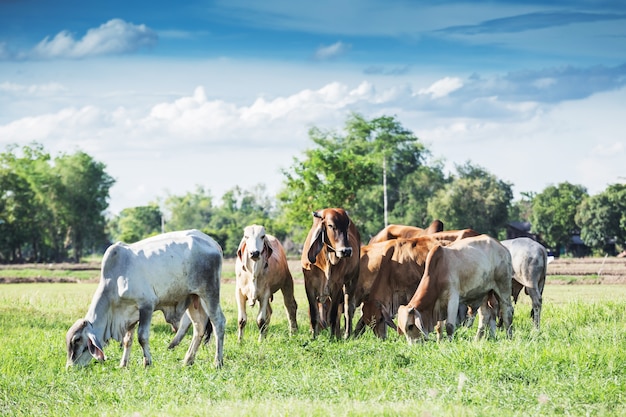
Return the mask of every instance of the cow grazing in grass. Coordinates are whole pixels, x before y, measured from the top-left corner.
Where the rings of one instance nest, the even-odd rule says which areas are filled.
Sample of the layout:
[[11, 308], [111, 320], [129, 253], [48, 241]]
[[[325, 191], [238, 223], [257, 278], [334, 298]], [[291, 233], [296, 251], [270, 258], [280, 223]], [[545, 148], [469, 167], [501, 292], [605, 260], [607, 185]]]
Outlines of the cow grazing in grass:
[[386, 338], [386, 324], [395, 329], [395, 325], [391, 319], [396, 313], [399, 305], [408, 303], [415, 291], [423, 275], [427, 254], [432, 247], [438, 244], [447, 245], [457, 240], [478, 235], [473, 229], [465, 229], [439, 232], [409, 239], [394, 239], [367, 245], [361, 248], [361, 257], [359, 279], [355, 296], [357, 305], [363, 302], [362, 309], [362, 315], [357, 324], [355, 330], [355, 334], [362, 334], [366, 326], [371, 327], [376, 335], [382, 338]]
[[505, 240], [501, 242], [511, 253], [513, 270], [512, 293], [514, 302], [517, 302], [520, 291], [523, 287], [531, 299], [532, 303], [532, 308], [531, 313], [535, 327], [538, 331], [540, 327], [540, 318], [542, 306], [542, 294], [546, 279], [547, 263], [547, 252], [544, 246], [537, 242], [527, 237], [520, 237], [520, 238]]
[[309, 311], [312, 335], [316, 337], [321, 329], [327, 324], [331, 327], [331, 337], [339, 338], [341, 334], [341, 325], [340, 314], [343, 309], [346, 321], [344, 337], [350, 337], [352, 330], [352, 319], [355, 308], [354, 294], [359, 274], [360, 240], [360, 235], [356, 227], [344, 209], [338, 208], [327, 208], [313, 213], [313, 223], [305, 241], [301, 261], [307, 298], [309, 305]]
[[443, 231], [445, 225], [439, 220], [434, 220], [428, 228], [424, 229], [413, 226], [393, 224], [387, 226], [370, 239], [369, 244], [371, 244], [399, 238], [412, 238], [430, 234]]
[[256, 321], [260, 332], [259, 341], [266, 336], [272, 313], [270, 302], [275, 292], [281, 290], [289, 321], [290, 333], [294, 335], [297, 331], [297, 324], [296, 317], [297, 305], [294, 295], [294, 284], [283, 246], [275, 237], [266, 233], [265, 227], [258, 225], [251, 225], [244, 228], [244, 235], [238, 247], [235, 266], [236, 276], [236, 297], [238, 309], [238, 341], [242, 340], [244, 330], [247, 321], [246, 304], [253, 306], [258, 300], [259, 304], [259, 313]]
[[396, 326], [387, 318], [395, 315], [399, 306], [408, 302], [414, 293], [423, 275], [426, 258], [431, 248], [441, 243], [431, 236], [422, 236], [417, 238], [407, 239], [395, 239], [366, 245], [361, 248], [361, 253], [359, 273], [359, 281], [355, 298], [357, 305], [362, 301], [362, 316], [357, 323], [355, 330], [356, 335], [362, 334], [367, 326], [371, 328], [378, 337], [385, 338], [387, 325]]
[[436, 246], [428, 253], [424, 275], [413, 296], [407, 305], [400, 306], [398, 310], [398, 330], [404, 334], [410, 344], [428, 337], [429, 332], [437, 325], [437, 337], [441, 339], [441, 323], [445, 320], [446, 333], [450, 339], [454, 333], [460, 302], [473, 307], [479, 306], [479, 325], [476, 337], [480, 338], [484, 335], [485, 324], [489, 323], [491, 337], [495, 336], [495, 307], [488, 302], [490, 295], [494, 296], [502, 313], [504, 326], [509, 338], [512, 334], [513, 307], [511, 301], [512, 266], [510, 252], [499, 242], [485, 234], [456, 241], [448, 246]]
[[106, 251], [102, 260], [101, 278], [85, 318], [78, 320], [68, 331], [66, 336], [67, 354], [67, 366], [88, 364], [93, 357], [101, 361], [105, 359], [103, 348], [111, 338], [121, 342], [124, 348], [120, 366], [124, 368], [128, 365], [134, 330], [138, 323], [137, 338], [143, 350], [144, 366], [153, 364], [148, 341], [153, 311], [162, 310], [167, 322], [176, 327], [185, 311], [193, 325], [193, 338], [184, 359], [184, 364], [192, 364], [209, 322], [209, 330], [214, 327], [216, 344], [215, 365], [222, 366], [225, 318], [220, 305], [220, 280], [223, 256], [220, 246], [210, 237], [196, 230], [190, 230], [161, 234], [129, 245], [119, 242], [110, 246]]

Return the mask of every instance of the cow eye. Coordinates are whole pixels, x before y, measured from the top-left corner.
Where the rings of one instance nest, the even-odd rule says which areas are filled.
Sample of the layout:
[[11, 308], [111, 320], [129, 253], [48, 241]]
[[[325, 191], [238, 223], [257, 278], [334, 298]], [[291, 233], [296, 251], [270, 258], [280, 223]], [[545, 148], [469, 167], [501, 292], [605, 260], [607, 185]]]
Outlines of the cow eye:
[[263, 235], [259, 237], [262, 239], [265, 239], [265, 235]]
[[408, 324], [408, 329], [409, 331], [413, 331], [415, 327], [415, 325], [411, 324], [409, 326]]

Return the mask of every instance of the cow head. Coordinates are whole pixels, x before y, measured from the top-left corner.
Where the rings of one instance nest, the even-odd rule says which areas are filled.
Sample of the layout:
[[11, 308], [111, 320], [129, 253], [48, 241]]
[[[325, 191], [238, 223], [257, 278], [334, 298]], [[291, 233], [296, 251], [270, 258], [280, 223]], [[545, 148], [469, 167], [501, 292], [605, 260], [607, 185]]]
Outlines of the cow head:
[[253, 285], [252, 297], [249, 301], [253, 305], [257, 297], [256, 290], [257, 278], [269, 267], [268, 259], [272, 256], [273, 250], [266, 233], [264, 226], [254, 224], [244, 227], [244, 235], [240, 243], [237, 251], [237, 255], [244, 271], [248, 271], [252, 274], [253, 282], [249, 284]]
[[421, 315], [415, 308], [405, 305], [401, 305], [398, 309], [398, 332], [405, 335], [408, 342], [410, 344], [423, 341], [428, 335]]
[[318, 254], [326, 245], [329, 263], [335, 265], [343, 258], [352, 256], [353, 250], [349, 242], [348, 233], [351, 221], [345, 210], [338, 208], [329, 208], [317, 212], [313, 212], [314, 223], [312, 228], [313, 232], [311, 243], [307, 253], [309, 262], [314, 263]]
[[78, 319], [68, 331], [66, 335], [67, 355], [66, 367], [75, 366], [86, 366], [91, 361], [92, 357], [103, 362], [106, 358], [103, 352], [102, 344], [94, 333], [91, 322], [85, 319]]

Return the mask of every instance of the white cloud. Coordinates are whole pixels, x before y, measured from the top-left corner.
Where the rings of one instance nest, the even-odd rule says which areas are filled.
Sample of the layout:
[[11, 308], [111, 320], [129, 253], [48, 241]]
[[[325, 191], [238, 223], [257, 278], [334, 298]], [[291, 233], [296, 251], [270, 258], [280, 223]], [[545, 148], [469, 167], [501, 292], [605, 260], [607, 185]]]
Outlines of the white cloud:
[[61, 92], [67, 89], [62, 84], [51, 82], [52, 83], [38, 84], [26, 85], [8, 82], [0, 83], [0, 92], [15, 94], [24, 94], [35, 95], [52, 94]]
[[614, 157], [618, 155], [623, 154], [625, 150], [624, 143], [622, 142], [616, 142], [609, 144], [600, 144], [594, 147], [592, 151], [592, 155], [599, 157]]
[[335, 58], [346, 54], [350, 50], [351, 46], [339, 41], [331, 45], [326, 46], [322, 46], [318, 48], [315, 54], [315, 58], [319, 60], [326, 60]]
[[38, 44], [29, 55], [34, 58], [43, 59], [66, 58], [82, 58], [90, 56], [131, 53], [145, 47], [150, 47], [156, 44], [158, 38], [156, 33], [145, 25], [135, 25], [120, 19], [113, 19], [94, 29], [89, 29], [83, 38], [76, 40], [72, 34], [64, 30], [51, 39], [47, 37]]
[[463, 82], [460, 78], [454, 77], [446, 77], [437, 81], [427, 88], [418, 90], [418, 94], [425, 95], [430, 95], [434, 99], [444, 97], [457, 90], [463, 87]]

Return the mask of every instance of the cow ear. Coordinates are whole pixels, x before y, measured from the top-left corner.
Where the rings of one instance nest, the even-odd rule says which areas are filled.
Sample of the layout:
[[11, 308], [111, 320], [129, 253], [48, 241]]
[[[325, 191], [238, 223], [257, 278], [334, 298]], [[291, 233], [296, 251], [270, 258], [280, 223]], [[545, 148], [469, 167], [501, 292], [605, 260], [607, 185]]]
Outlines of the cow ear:
[[246, 240], [245, 236], [240, 242], [240, 243], [237, 250], [237, 255], [240, 260], [242, 260], [242, 254], [245, 250]]
[[323, 232], [324, 226], [322, 222], [319, 222], [313, 232], [311, 241], [310, 246], [307, 253], [308, 259], [310, 263], [315, 263], [317, 256], [322, 249], [323, 245]]
[[265, 236], [264, 239], [264, 246], [266, 253], [266, 258], [268, 259], [272, 256], [273, 250], [273, 249], [267, 236]]
[[389, 310], [386, 305], [381, 304], [383, 303], [377, 302], [380, 307], [385, 323], [390, 327], [395, 330], [399, 329], [398, 328], [395, 323], [394, 323], [390, 313]]
[[88, 348], [90, 353], [93, 357], [99, 361], [103, 361], [107, 359], [106, 358], [103, 352], [103, 349], [101, 344], [97, 338], [94, 333], [90, 332], [87, 334], [88, 338]]

